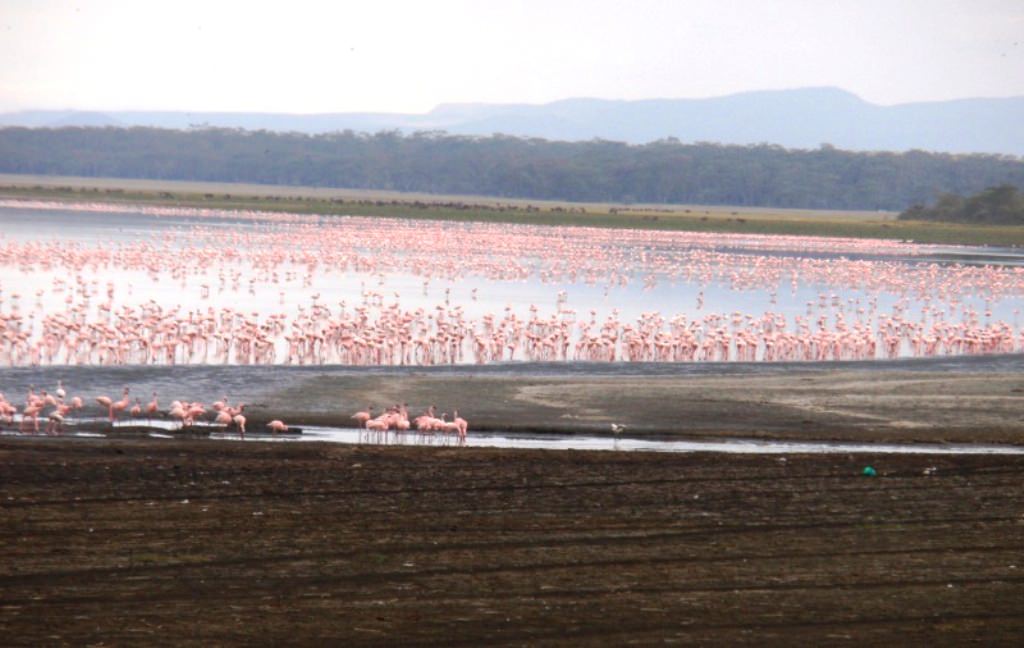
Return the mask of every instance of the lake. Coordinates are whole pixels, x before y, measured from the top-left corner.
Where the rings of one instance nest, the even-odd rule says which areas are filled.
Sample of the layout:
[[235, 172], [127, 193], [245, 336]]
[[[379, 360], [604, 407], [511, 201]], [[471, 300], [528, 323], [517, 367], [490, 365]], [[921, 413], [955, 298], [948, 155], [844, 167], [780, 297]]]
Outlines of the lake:
[[1021, 350], [1020, 310], [1024, 295], [1024, 259], [1018, 250], [924, 245], [892, 241], [486, 224], [81, 203], [1, 201], [0, 210], [0, 363], [6, 366], [128, 364], [465, 365], [521, 361], [670, 362], [882, 360], [923, 356], [1015, 353]]

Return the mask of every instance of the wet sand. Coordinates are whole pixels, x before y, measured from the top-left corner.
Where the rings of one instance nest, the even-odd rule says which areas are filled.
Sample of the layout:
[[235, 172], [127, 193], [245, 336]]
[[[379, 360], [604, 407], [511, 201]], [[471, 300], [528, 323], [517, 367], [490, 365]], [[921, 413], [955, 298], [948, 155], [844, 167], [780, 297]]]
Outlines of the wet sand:
[[[730, 456], [220, 443], [191, 440], [0, 439], [0, 633], [6, 645], [164, 644], [187, 645], [278, 643], [361, 645], [600, 645], [684, 643], [819, 645], [858, 642], [1017, 645], [1024, 627], [1024, 460], [1018, 457]], [[859, 474], [868, 462], [878, 470], [875, 478]]]

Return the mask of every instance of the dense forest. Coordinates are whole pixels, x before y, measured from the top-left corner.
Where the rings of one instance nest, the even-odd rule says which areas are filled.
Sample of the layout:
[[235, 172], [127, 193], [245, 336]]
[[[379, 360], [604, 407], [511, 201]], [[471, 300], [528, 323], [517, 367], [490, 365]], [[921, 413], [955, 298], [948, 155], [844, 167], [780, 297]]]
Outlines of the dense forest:
[[960, 222], [966, 223], [1024, 225], [1024, 194], [1013, 185], [1001, 185], [988, 188], [967, 198], [951, 193], [946, 193], [939, 196], [933, 205], [928, 206], [917, 204], [900, 214], [900, 219]]
[[503, 136], [475, 137], [429, 132], [405, 135], [395, 132], [364, 134], [349, 131], [320, 135], [205, 128], [183, 131], [148, 128], [69, 128], [52, 129], [0, 128], [0, 172], [13, 173], [284, 184], [578, 201], [708, 204], [830, 209], [902, 209], [932, 200], [943, 193], [970, 194], [1001, 183], [1024, 188], [1024, 159], [994, 155], [958, 155], [912, 151], [901, 153], [855, 153], [824, 145], [814, 150], [788, 150], [775, 145], [730, 146], [707, 143], [686, 144], [671, 139], [638, 146], [609, 141], [565, 142]]

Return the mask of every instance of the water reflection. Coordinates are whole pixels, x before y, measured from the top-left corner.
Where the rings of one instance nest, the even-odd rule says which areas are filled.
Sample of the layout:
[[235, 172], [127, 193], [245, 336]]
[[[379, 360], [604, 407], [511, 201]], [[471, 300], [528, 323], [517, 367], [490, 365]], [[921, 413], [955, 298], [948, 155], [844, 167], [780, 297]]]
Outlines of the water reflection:
[[[196, 434], [216, 442], [279, 443], [325, 442], [352, 445], [427, 447], [463, 447], [478, 448], [601, 451], [680, 453], [716, 453], [770, 455], [803, 454], [875, 454], [956, 455], [1024, 455], [1024, 447], [1018, 446], [974, 444], [928, 444], [856, 443], [769, 441], [748, 439], [696, 440], [659, 440], [575, 435], [492, 433], [471, 433], [463, 441], [454, 435], [406, 433], [374, 433], [359, 429], [304, 426], [300, 433], [274, 435], [264, 432], [250, 432], [244, 435], [208, 426], [200, 426], [185, 436], [193, 439]], [[125, 432], [116, 429], [108, 433], [67, 431], [58, 436], [100, 438], [116, 438], [125, 436]], [[153, 430], [144, 433], [147, 437], [155, 439], [171, 439], [182, 434], [169, 432], [174, 427], [164, 422], [154, 428], [169, 430], [165, 433]], [[4, 430], [0, 435], [45, 437], [49, 435], [29, 435]]]

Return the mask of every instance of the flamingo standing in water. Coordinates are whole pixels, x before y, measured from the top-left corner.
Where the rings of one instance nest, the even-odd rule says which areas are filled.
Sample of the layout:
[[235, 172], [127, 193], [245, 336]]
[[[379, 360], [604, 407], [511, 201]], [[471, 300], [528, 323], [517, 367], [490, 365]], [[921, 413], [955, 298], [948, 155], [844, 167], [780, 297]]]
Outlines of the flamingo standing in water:
[[458, 427], [458, 432], [460, 439], [465, 440], [468, 428], [468, 424], [466, 420], [460, 417], [457, 409], [453, 410], [454, 414], [454, 422]]
[[129, 388], [125, 387], [123, 391], [122, 399], [121, 399], [110, 404], [110, 417], [112, 424], [115, 420], [116, 414], [125, 410], [130, 405], [129, 394]]
[[146, 405], [145, 410], [147, 417], [147, 423], [151, 424], [152, 417], [157, 413], [159, 407], [157, 398], [157, 394], [154, 390], [152, 400]]
[[103, 407], [108, 409], [108, 414], [110, 418], [111, 422], [113, 422], [113, 413], [111, 407], [113, 402], [111, 398], [107, 396], [100, 396], [96, 398], [96, 402]]
[[271, 420], [267, 425], [273, 434], [287, 432], [289, 427], [280, 420]]
[[241, 437], [244, 439], [245, 434], [245, 430], [246, 418], [243, 414], [239, 413], [233, 417], [233, 422], [238, 426]]
[[129, 388], [125, 387], [123, 391], [122, 399], [118, 401], [112, 401], [112, 399], [106, 396], [100, 396], [95, 399], [100, 405], [108, 408], [108, 415], [111, 423], [114, 423], [115, 419], [115, 411], [119, 412], [127, 408], [130, 402], [128, 396], [129, 392]]
[[449, 433], [460, 434], [460, 427], [455, 421], [446, 421], [447, 412], [442, 412], [440, 419], [441, 423], [439, 430], [447, 435]]
[[56, 433], [60, 432], [63, 427], [67, 415], [71, 410], [73, 406], [69, 405], [61, 404], [52, 412], [48, 415], [48, 425], [46, 430], [47, 434]]
[[25, 406], [22, 413], [21, 429], [22, 431], [30, 418], [33, 423], [33, 430], [38, 433], [39, 427], [38, 416], [43, 406], [40, 401], [33, 401]]
[[369, 406], [366, 411], [359, 411], [350, 417], [357, 422], [357, 427], [364, 428], [368, 427], [368, 422], [375, 417], [373, 417], [373, 406]]
[[16, 407], [7, 402], [3, 394], [0, 392], [0, 420], [6, 418], [8, 423], [13, 423], [13, 416], [16, 412]]
[[179, 421], [179, 429], [186, 427], [187, 424], [190, 424], [187, 414], [182, 403], [174, 401], [168, 413], [170, 417]]

